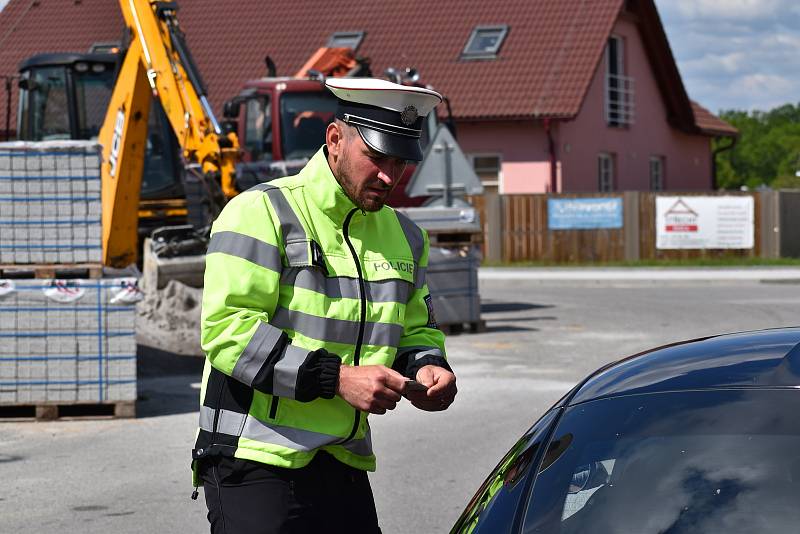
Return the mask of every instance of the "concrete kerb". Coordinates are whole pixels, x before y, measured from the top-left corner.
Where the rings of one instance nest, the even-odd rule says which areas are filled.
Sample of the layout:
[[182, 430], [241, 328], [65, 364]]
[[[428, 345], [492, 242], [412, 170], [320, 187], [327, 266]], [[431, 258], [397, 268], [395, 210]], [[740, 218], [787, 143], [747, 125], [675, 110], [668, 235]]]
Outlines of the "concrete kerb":
[[516, 280], [536, 283], [565, 282], [592, 283], [596, 282], [651, 283], [672, 282], [729, 283], [733, 281], [743, 281], [785, 283], [800, 283], [800, 268], [771, 267], [739, 268], [602, 268], [485, 268], [481, 267], [478, 273], [479, 280]]

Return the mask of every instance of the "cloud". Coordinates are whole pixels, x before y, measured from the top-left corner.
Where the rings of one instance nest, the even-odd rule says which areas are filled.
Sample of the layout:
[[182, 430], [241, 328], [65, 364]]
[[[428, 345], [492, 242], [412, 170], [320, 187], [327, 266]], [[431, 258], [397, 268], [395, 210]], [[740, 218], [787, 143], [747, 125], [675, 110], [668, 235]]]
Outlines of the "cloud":
[[672, 50], [689, 96], [715, 112], [721, 109], [766, 109], [790, 102], [800, 102], [800, 31], [800, 6], [795, 1], [781, 0], [656, 0]]
[[8, 4], [9, 0], [0, 0], [0, 12], [2, 12], [3, 8]]
[[685, 17], [711, 17], [719, 19], [740, 19], [749, 20], [773, 17], [783, 8], [791, 8], [794, 2], [783, 0], [677, 0], [675, 4], [678, 11]]

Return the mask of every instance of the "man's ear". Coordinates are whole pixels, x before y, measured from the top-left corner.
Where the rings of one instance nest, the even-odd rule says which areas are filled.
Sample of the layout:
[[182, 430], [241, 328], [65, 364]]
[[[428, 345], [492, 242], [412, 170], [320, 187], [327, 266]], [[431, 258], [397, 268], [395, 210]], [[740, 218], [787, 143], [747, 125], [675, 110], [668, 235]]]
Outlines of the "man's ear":
[[335, 160], [339, 158], [343, 145], [342, 140], [343, 142], [344, 133], [335, 121], [329, 124], [326, 130], [326, 143], [329, 155]]

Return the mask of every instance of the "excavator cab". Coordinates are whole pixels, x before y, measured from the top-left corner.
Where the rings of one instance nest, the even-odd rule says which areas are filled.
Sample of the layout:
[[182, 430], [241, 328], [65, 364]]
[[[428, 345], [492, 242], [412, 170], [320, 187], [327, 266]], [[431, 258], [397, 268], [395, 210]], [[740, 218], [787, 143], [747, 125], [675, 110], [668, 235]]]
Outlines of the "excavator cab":
[[[55, 54], [38, 54], [22, 62], [20, 66], [18, 125], [18, 139], [25, 141], [71, 140], [96, 140], [105, 119], [117, 75], [118, 53], [59, 53]], [[179, 158], [180, 148], [159, 100], [154, 99], [150, 109], [146, 150], [139, 209], [140, 219], [139, 236], [149, 235], [155, 227], [186, 223], [186, 210]]]

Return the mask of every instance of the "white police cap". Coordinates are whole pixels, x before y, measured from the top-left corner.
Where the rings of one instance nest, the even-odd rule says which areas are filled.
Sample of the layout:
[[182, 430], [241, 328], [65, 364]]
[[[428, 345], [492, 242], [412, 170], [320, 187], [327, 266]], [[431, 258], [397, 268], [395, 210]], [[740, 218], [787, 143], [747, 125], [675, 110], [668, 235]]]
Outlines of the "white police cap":
[[423, 156], [419, 141], [425, 117], [442, 101], [441, 95], [434, 91], [420, 87], [399, 85], [385, 80], [372, 78], [327, 78], [326, 85], [338, 99], [337, 118], [350, 125], [355, 126], [364, 142], [372, 149], [380, 153], [406, 160], [421, 161]]

